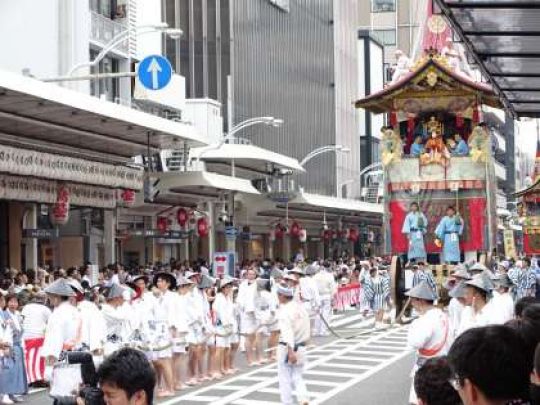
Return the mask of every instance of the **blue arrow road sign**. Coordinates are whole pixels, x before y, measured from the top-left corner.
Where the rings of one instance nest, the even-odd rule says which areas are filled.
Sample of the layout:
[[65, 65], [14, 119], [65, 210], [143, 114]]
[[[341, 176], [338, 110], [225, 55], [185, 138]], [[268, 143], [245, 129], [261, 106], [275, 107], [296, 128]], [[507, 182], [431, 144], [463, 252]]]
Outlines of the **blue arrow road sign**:
[[161, 55], [151, 55], [146, 57], [139, 63], [138, 70], [138, 79], [145, 88], [153, 90], [158, 90], [163, 88], [170, 82], [172, 75], [172, 67], [169, 61]]

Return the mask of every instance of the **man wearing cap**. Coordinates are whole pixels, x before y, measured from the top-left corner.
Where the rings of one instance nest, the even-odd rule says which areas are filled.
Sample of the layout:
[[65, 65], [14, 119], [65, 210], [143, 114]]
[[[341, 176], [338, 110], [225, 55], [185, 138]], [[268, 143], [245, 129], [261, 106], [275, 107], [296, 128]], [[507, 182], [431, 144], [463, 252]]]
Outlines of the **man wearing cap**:
[[[427, 359], [444, 355], [446, 354], [450, 345], [450, 329], [448, 316], [440, 309], [434, 306], [434, 301], [437, 299], [436, 294], [430, 287], [425, 280], [407, 292], [406, 295], [410, 297], [412, 306], [419, 315], [418, 319], [414, 320], [408, 332], [408, 346], [416, 351], [416, 358], [412, 373], [412, 378], [417, 370]], [[418, 403], [413, 385], [410, 390], [409, 403], [414, 404]]]
[[454, 283], [453, 287], [449, 288], [449, 294], [451, 298], [448, 307], [448, 313], [450, 324], [451, 336], [453, 340], [457, 335], [461, 320], [462, 313], [465, 307], [465, 282], [471, 279], [471, 277], [463, 265], [458, 265], [449, 278], [449, 281], [453, 281]]
[[[55, 383], [53, 379], [53, 367], [60, 357], [63, 352], [73, 350], [79, 346], [81, 341], [81, 335], [82, 321], [80, 315], [75, 306], [70, 303], [70, 298], [75, 296], [75, 293], [65, 279], [61, 278], [51, 284], [44, 290], [47, 294], [50, 302], [54, 309], [49, 319], [45, 333], [44, 343], [41, 352], [46, 361], [45, 372], [45, 379], [51, 382], [51, 395], [62, 394], [69, 395], [69, 392], [65, 392], [59, 393], [54, 389]], [[77, 388], [78, 382], [74, 381], [73, 388]]]
[[441, 241], [443, 246], [442, 257], [442, 262], [449, 264], [456, 264], [460, 262], [461, 258], [461, 254], [459, 244], [459, 237], [462, 235], [464, 227], [463, 221], [460, 215], [455, 213], [457, 212], [453, 206], [449, 206], [446, 211], [446, 216], [443, 217], [436, 228], [435, 233], [439, 241]]
[[294, 290], [289, 287], [280, 284], [277, 289], [278, 297], [280, 304], [278, 315], [278, 320], [281, 332], [277, 358], [278, 374], [281, 403], [285, 405], [293, 405], [293, 391], [295, 391], [298, 403], [303, 404], [308, 404], [308, 392], [302, 374], [306, 365], [306, 344], [310, 338], [310, 323], [309, 316], [301, 304], [294, 300]]
[[200, 280], [200, 274], [195, 272], [187, 271], [184, 277], [195, 284], [191, 288], [191, 292], [188, 298], [189, 306], [188, 318], [189, 330], [186, 338], [189, 345], [189, 367], [190, 379], [185, 383], [188, 385], [196, 385], [203, 381], [203, 376], [202, 363], [203, 357], [202, 346], [206, 339], [204, 331], [206, 317], [204, 308], [206, 300], [202, 292], [196, 287]]
[[245, 336], [246, 357], [249, 366], [258, 365], [257, 360], [253, 358], [256, 344], [256, 333], [258, 326], [255, 310], [256, 310], [255, 302], [255, 298], [257, 294], [257, 282], [256, 284], [257, 273], [253, 268], [249, 268], [246, 273], [246, 279], [242, 281], [239, 287], [237, 300], [240, 310], [240, 333]]
[[[324, 261], [321, 270], [313, 277], [318, 289], [320, 300], [320, 313], [329, 325], [330, 324], [332, 315], [332, 301], [338, 289], [331, 267], [330, 261]], [[328, 329], [320, 317], [316, 317], [313, 332], [313, 336], [328, 336], [329, 334]]]
[[104, 347], [104, 355], [108, 356], [121, 347], [130, 337], [131, 333], [130, 314], [122, 308], [124, 301], [124, 288], [116, 283], [114, 283], [104, 291], [104, 295], [106, 302], [102, 306], [102, 313], [105, 319], [107, 335]]
[[306, 266], [305, 277], [301, 277], [299, 281], [299, 296], [302, 301], [304, 306], [310, 317], [311, 327], [313, 331], [315, 322], [319, 315], [321, 304], [318, 286], [313, 277], [318, 271], [318, 269], [314, 264]]
[[488, 305], [488, 297], [490, 297], [493, 285], [485, 273], [481, 273], [474, 276], [472, 279], [465, 282], [465, 300], [466, 308], [463, 310], [459, 329], [458, 330], [458, 335], [460, 335], [467, 330], [476, 327], [486, 326], [491, 323], [490, 316], [490, 309]]
[[171, 321], [173, 349], [173, 370], [175, 385], [175, 390], [180, 390], [184, 388], [183, 383], [185, 376], [183, 381], [182, 375], [185, 371], [186, 365], [186, 348], [188, 344], [187, 340], [187, 336], [190, 330], [189, 324], [191, 322], [190, 289], [194, 287], [194, 283], [183, 276], [177, 277], [177, 293], [174, 300]]
[[406, 235], [409, 241], [408, 254], [408, 261], [426, 260], [427, 256], [424, 241], [424, 236], [427, 231], [428, 222], [426, 217], [423, 213], [419, 211], [419, 204], [413, 201], [410, 205], [410, 211], [405, 218], [402, 228], [402, 233]]
[[509, 278], [506, 274], [501, 274], [495, 284], [495, 289], [497, 293], [494, 295], [489, 304], [490, 308], [490, 323], [495, 324], [504, 324], [508, 321], [514, 318], [514, 302], [510, 292], [512, 284]]

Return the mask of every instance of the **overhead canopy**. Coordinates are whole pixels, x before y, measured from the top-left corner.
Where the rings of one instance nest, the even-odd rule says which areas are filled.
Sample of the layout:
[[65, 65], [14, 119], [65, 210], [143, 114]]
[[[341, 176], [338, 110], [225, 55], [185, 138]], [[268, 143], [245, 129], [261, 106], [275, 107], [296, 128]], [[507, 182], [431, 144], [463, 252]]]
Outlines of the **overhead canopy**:
[[512, 194], [513, 197], [520, 197], [527, 196], [540, 195], [540, 178], [538, 178], [531, 186], [524, 189], [518, 191]]
[[178, 193], [208, 197], [214, 197], [218, 196], [224, 192], [233, 191], [249, 194], [260, 194], [260, 192], [253, 186], [249, 180], [235, 177], [227, 176], [211, 172], [203, 171], [195, 171], [193, 172], [170, 172], [160, 173], [157, 178], [161, 180], [157, 187], [167, 193]]
[[477, 101], [496, 108], [501, 106], [499, 99], [489, 86], [473, 81], [463, 74], [455, 72], [448, 66], [445, 59], [437, 55], [430, 54], [419, 61], [411, 71], [399, 80], [380, 91], [355, 102], [356, 108], [363, 108], [376, 114], [397, 110], [415, 114], [424, 110], [432, 110], [438, 108], [456, 112], [462, 112], [472, 108]]
[[195, 159], [200, 155], [200, 160], [209, 163], [220, 163], [229, 165], [234, 160], [235, 166], [249, 171], [260, 172], [268, 172], [267, 168], [269, 164], [276, 168], [288, 169], [294, 171], [305, 172], [304, 168], [300, 165], [297, 159], [274, 152], [254, 145], [244, 144], [233, 144], [225, 143], [219, 147], [212, 149], [212, 147], [193, 148], [190, 153], [190, 158]]
[[[362, 223], [380, 225], [382, 222], [383, 208], [382, 204], [377, 204], [354, 200], [308, 193], [301, 191], [296, 198], [289, 202], [288, 207], [289, 215], [295, 218], [310, 221], [321, 221], [324, 217], [329, 221], [335, 221], [339, 216], [345, 223], [358, 224]], [[283, 217], [287, 208], [284, 204], [277, 204], [275, 209], [267, 210], [258, 212], [259, 216]]]
[[7, 144], [71, 156], [83, 157], [106, 162], [120, 162], [147, 151], [149, 146], [151, 150], [181, 146], [182, 142], [199, 145], [208, 143], [199, 136], [192, 125], [171, 121], [62, 87], [13, 73], [0, 70], [0, 142]]
[[445, 15], [482, 71], [503, 99], [505, 106], [518, 117], [540, 117], [540, 5], [538, 1], [516, 0], [512, 1], [496, 0], [478, 0], [474, 1], [454, 0], [436, 0]]

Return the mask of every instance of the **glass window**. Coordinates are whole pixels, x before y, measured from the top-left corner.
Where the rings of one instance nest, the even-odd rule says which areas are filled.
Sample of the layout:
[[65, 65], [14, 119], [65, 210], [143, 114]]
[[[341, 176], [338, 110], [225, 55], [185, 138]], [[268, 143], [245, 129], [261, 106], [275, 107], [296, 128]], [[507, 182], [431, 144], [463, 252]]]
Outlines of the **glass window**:
[[[105, 0], [90, 0], [90, 10], [100, 14], [108, 18], [115, 18], [119, 10], [121, 13], [123, 9], [125, 13], [125, 1], [121, 0]], [[120, 5], [120, 9], [116, 8]]]
[[373, 30], [373, 34], [384, 44], [382, 45], [389, 46], [396, 45], [396, 30], [394, 29], [383, 29], [381, 30]]
[[396, 1], [394, 0], [372, 0], [372, 12], [391, 12], [395, 11], [395, 5]]
[[[100, 78], [100, 79], [91, 79], [91, 95], [100, 98], [102, 97], [109, 101], [118, 102], [120, 93], [119, 88], [119, 78]], [[97, 67], [92, 67], [91, 70], [92, 74], [96, 74], [119, 73], [119, 60], [105, 56], [99, 63]], [[90, 50], [90, 60], [94, 60], [99, 52], [94, 50]]]

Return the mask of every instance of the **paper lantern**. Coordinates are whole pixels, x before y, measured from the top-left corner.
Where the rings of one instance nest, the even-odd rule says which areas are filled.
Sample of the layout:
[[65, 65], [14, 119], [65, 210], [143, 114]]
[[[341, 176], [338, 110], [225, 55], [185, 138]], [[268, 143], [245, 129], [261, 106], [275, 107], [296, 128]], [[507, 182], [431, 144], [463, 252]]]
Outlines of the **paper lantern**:
[[302, 243], [307, 241], [307, 231], [304, 229], [300, 229], [299, 234], [299, 241], [302, 242]]
[[57, 190], [57, 194], [56, 201], [52, 208], [50, 217], [51, 221], [54, 225], [64, 225], [68, 222], [69, 218], [70, 199], [70, 195], [69, 191], [67, 187], [63, 185], [59, 185]]
[[324, 230], [323, 234], [323, 238], [325, 241], [329, 241], [332, 237], [333, 231], [329, 229], [325, 230]]
[[121, 197], [121, 198], [123, 206], [128, 208], [133, 206], [135, 203], [135, 197], [136, 195], [134, 190], [128, 189], [122, 190]]
[[292, 223], [290, 230], [290, 234], [295, 237], [298, 237], [300, 233], [301, 228], [299, 224], [296, 221]]
[[207, 221], [205, 217], [204, 217], [197, 219], [197, 232], [200, 238], [201, 237], [206, 237], [208, 234], [208, 225]]
[[394, 109], [390, 114], [390, 126], [393, 126], [391, 127], [396, 128], [398, 124], [398, 120], [397, 113]]
[[271, 229], [269, 232], [269, 239], [272, 243], [273, 242], [276, 240], [276, 233], [275, 229]]
[[168, 219], [165, 217], [158, 217], [157, 220], [157, 226], [158, 230], [162, 233], [166, 232], [168, 227]]
[[176, 218], [179, 225], [183, 228], [186, 224], [189, 218], [188, 212], [183, 208], [179, 208], [177, 211], [177, 213]]
[[359, 234], [357, 229], [355, 228], [351, 228], [349, 231], [349, 237], [348, 235], [349, 240], [353, 242], [357, 242], [359, 238]]

